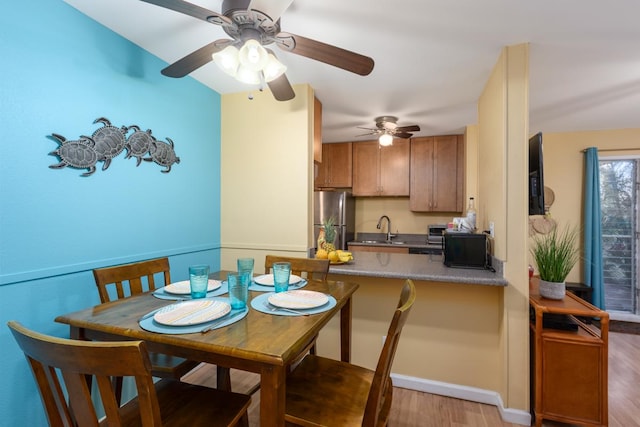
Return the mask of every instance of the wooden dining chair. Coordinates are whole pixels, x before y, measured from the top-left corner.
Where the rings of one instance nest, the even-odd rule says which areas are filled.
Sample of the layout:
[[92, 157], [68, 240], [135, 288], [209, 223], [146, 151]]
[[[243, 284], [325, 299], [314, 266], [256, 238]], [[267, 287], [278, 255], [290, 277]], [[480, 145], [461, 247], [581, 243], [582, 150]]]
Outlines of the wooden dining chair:
[[[171, 284], [169, 261], [167, 257], [102, 268], [94, 269], [93, 273], [98, 290], [101, 302], [103, 303], [142, 293], [148, 290], [156, 289], [155, 279], [157, 274], [162, 274], [163, 282], [160, 286], [165, 286]], [[143, 278], [146, 278], [148, 285], [148, 289], [144, 288]], [[115, 290], [115, 298], [110, 292], [111, 289]]]
[[[248, 426], [248, 408], [251, 401], [251, 396], [184, 383], [173, 379], [164, 379], [154, 384], [151, 372], [151, 365], [144, 341], [104, 342], [82, 341], [53, 337], [32, 331], [15, 321], [9, 321], [8, 325], [29, 363], [38, 386], [50, 426], [87, 426], [110, 425], [135, 426], [195, 426], [199, 425], [216, 426]], [[117, 402], [111, 380], [114, 377], [134, 377], [138, 396], [122, 406]], [[105, 413], [105, 419], [98, 419], [86, 376], [95, 377], [100, 399]]]
[[390, 374], [392, 364], [401, 332], [416, 298], [415, 284], [410, 280], [406, 280], [401, 292], [399, 302], [392, 319], [386, 337], [375, 371], [344, 362], [308, 354], [296, 368], [287, 376], [286, 385], [285, 418], [287, 425], [310, 426], [346, 426], [381, 427], [386, 426], [391, 406], [393, 386]]
[[328, 274], [330, 261], [326, 259], [301, 258], [271, 255], [266, 255], [265, 260], [265, 273], [269, 273], [274, 263], [279, 262], [291, 262], [291, 273], [302, 277], [305, 276], [309, 280], [313, 279], [320, 280], [326, 280]]
[[[270, 255], [266, 255], [265, 260], [265, 273], [269, 273], [274, 263], [279, 262], [289, 262], [291, 265], [291, 273], [300, 276], [306, 276], [306, 280], [326, 280], [329, 271], [330, 261], [326, 259], [302, 258]], [[301, 354], [304, 355], [307, 351], [312, 354], [316, 354], [316, 344], [317, 336], [315, 336], [311, 342], [307, 345], [305, 349]]]
[[[171, 283], [169, 264], [168, 257], [109, 267], [94, 269], [93, 273], [102, 304], [112, 300], [111, 296], [115, 294], [115, 299], [119, 299], [156, 289], [155, 276], [161, 274], [164, 282], [161, 286], [165, 286]], [[152, 364], [152, 375], [161, 378], [172, 378], [179, 379], [198, 365], [198, 362], [160, 353], [150, 352], [149, 356]], [[218, 375], [227, 379], [227, 390], [230, 390], [229, 370], [225, 368], [218, 368]], [[116, 395], [120, 397], [122, 384], [120, 379], [115, 378]], [[146, 278], [148, 290], [144, 287], [143, 278]]]

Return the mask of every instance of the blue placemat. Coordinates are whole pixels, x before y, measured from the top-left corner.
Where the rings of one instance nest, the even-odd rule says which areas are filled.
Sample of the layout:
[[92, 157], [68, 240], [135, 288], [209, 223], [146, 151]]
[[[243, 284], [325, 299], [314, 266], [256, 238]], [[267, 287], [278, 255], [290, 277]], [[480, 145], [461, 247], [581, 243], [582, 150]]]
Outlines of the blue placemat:
[[[219, 319], [195, 325], [183, 326], [170, 326], [161, 324], [155, 321], [152, 316], [148, 318], [139, 321], [140, 327], [146, 331], [167, 334], [179, 334], [198, 333], [209, 326], [215, 324], [212, 329], [218, 329], [232, 324], [244, 318], [248, 313], [249, 310], [247, 306], [244, 310], [232, 310], [226, 315]], [[229, 302], [229, 298], [212, 298], [220, 301]], [[238, 316], [234, 315], [239, 312], [242, 312]]]
[[[274, 286], [267, 286], [258, 284], [252, 280], [249, 289], [250, 291], [265, 292], [274, 292]], [[289, 289], [300, 289], [307, 285], [308, 281], [303, 278], [302, 280], [292, 285], [289, 285]], [[228, 289], [228, 285], [226, 280], [222, 281], [222, 286]]]
[[[174, 294], [165, 292], [164, 287], [156, 289], [153, 293], [153, 296], [160, 299], [181, 301], [182, 300], [190, 300], [192, 297], [188, 294]], [[223, 281], [220, 287], [214, 290], [206, 293], [206, 298], [216, 297], [228, 293], [228, 286], [226, 281]]]
[[[269, 296], [274, 294], [274, 292], [270, 292], [258, 296], [252, 299], [251, 303], [251, 307], [258, 311], [268, 314], [287, 316], [300, 316], [303, 315], [283, 310], [272, 311], [271, 307], [268, 303]], [[329, 300], [327, 303], [319, 307], [308, 309], [294, 309], [297, 311], [307, 314], [318, 314], [329, 310], [337, 304], [336, 300], [332, 295], [327, 295]]]

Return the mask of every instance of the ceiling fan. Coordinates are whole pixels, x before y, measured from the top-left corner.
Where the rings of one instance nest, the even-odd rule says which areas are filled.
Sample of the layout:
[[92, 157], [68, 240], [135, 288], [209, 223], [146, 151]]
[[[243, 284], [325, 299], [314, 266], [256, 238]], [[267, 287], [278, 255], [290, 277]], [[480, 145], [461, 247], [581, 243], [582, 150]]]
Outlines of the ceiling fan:
[[374, 119], [377, 128], [357, 127], [360, 129], [365, 129], [371, 131], [371, 132], [356, 136], [379, 135], [379, 141], [381, 145], [390, 145], [394, 137], [403, 138], [409, 138], [414, 134], [410, 133], [420, 131], [420, 127], [417, 125], [401, 126], [397, 126], [398, 117], [392, 116], [381, 116]]
[[[331, 45], [297, 35], [280, 31], [280, 15], [289, 7], [293, 0], [223, 0], [221, 14], [182, 0], [141, 0], [171, 10], [220, 26], [231, 39], [219, 39], [191, 53], [163, 69], [161, 73], [166, 76], [178, 78], [183, 77], [211, 61], [216, 61], [221, 68], [241, 81], [245, 81], [240, 76], [242, 65], [247, 61], [260, 61], [264, 68], [267, 60], [276, 59], [273, 51], [262, 47], [274, 44], [283, 50], [325, 63], [363, 76], [367, 75], [373, 70], [374, 62], [371, 58]], [[282, 66], [272, 73], [263, 68], [256, 70], [251, 79], [259, 78], [251, 83], [267, 84], [277, 101], [293, 100], [295, 94], [284, 72], [286, 67]], [[240, 61], [240, 66], [231, 72], [226, 69], [226, 59], [222, 58], [223, 51], [230, 47], [237, 49], [233, 52]], [[217, 61], [212, 55], [219, 57]]]

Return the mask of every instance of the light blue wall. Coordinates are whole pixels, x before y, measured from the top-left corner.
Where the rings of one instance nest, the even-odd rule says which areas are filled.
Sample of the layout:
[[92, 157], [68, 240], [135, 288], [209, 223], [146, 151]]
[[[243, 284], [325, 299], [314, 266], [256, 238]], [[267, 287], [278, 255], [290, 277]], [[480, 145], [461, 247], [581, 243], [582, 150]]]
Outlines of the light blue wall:
[[[54, 322], [55, 316], [99, 303], [91, 272], [91, 268], [169, 255], [174, 280], [186, 279], [188, 264], [204, 262], [219, 270], [220, 223], [220, 95], [191, 79], [168, 79], [159, 73], [167, 64], [106, 29], [60, 0], [15, 1], [0, 14], [0, 249], [0, 364], [4, 372], [0, 387], [0, 424], [8, 426], [46, 426], [44, 412], [28, 367], [5, 323], [13, 318], [38, 331], [65, 337], [67, 328]], [[151, 131], [160, 140], [170, 137], [181, 160], [168, 174], [161, 173], [160, 165], [144, 162], [137, 168], [134, 159], [115, 158], [106, 172], [99, 169], [90, 177], [81, 177], [82, 170], [48, 168], [58, 160], [48, 154], [58, 146], [46, 136], [55, 132], [72, 140], [95, 131], [94, 119], [103, 116], [118, 126], [136, 124]]]

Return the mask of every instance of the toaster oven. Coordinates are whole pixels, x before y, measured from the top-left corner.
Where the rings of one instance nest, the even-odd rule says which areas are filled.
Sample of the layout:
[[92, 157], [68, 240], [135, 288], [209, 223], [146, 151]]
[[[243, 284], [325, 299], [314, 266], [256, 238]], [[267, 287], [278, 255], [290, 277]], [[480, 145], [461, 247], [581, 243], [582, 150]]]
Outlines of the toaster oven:
[[443, 238], [443, 233], [447, 230], [447, 225], [441, 224], [433, 224], [428, 226], [427, 243], [442, 246]]

